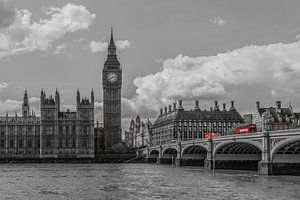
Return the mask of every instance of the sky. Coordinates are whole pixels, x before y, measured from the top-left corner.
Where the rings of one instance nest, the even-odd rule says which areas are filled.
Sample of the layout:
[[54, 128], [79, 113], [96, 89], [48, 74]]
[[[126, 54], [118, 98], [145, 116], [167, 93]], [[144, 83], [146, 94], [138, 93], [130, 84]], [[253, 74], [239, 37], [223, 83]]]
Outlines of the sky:
[[138, 114], [144, 119], [148, 118], [155, 120], [160, 109], [182, 98], [185, 109], [193, 109], [195, 100], [199, 99], [201, 109], [209, 109], [217, 99], [219, 104], [226, 102], [228, 107], [231, 100], [235, 100], [235, 106], [241, 114], [254, 113], [255, 101], [260, 101], [262, 106], [268, 107], [273, 106], [275, 101], [281, 100], [284, 107], [290, 103], [296, 112], [300, 112], [300, 25], [300, 0], [228, 0], [224, 1], [216, 0], [162, 0], [112, 0], [108, 1], [94, 0], [0, 0], [0, 115], [20, 113], [24, 90], [27, 89], [32, 109], [39, 115], [39, 99], [41, 88], [45, 89], [47, 96], [55, 93], [56, 87], [61, 93], [62, 109], [75, 109], [77, 88], [79, 88], [82, 96], [90, 96], [91, 89], [95, 91], [96, 107], [96, 119], [102, 120], [102, 68], [107, 54], [106, 49], [110, 34], [110, 27], [114, 27], [114, 36], [123, 73], [122, 100], [122, 126], [126, 130], [130, 120]]

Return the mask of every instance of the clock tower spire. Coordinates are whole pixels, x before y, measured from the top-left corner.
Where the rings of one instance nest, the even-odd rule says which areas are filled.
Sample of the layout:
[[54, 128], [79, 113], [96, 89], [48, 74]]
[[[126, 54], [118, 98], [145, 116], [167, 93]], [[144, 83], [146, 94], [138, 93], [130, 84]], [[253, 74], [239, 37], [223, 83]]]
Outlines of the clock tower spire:
[[114, 42], [113, 33], [113, 28], [111, 28], [111, 35], [109, 44], [108, 49], [107, 57], [104, 64], [102, 74], [103, 98], [103, 119], [104, 123], [105, 145], [105, 151], [108, 152], [112, 150], [111, 146], [121, 143], [121, 97], [122, 75], [122, 71], [116, 52], [116, 46]]
[[109, 44], [108, 49], [108, 56], [112, 56], [116, 55], [116, 48], [113, 37], [113, 29], [111, 26], [111, 35]]

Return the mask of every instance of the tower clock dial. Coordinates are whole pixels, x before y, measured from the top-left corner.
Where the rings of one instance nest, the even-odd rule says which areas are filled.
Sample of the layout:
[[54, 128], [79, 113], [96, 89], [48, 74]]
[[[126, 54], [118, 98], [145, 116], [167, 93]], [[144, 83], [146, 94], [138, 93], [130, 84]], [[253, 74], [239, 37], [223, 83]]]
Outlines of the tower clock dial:
[[118, 79], [118, 77], [116, 73], [110, 72], [112, 73], [108, 73], [107, 78], [108, 82], [111, 82], [112, 83], [117, 81]]

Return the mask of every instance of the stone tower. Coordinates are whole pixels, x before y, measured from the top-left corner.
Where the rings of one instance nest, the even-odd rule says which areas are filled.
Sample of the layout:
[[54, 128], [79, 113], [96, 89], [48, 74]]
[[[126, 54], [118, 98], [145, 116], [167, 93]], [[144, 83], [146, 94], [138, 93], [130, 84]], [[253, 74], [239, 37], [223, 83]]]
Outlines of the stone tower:
[[25, 93], [23, 98], [22, 109], [22, 116], [24, 117], [28, 117], [30, 114], [30, 108], [28, 99], [27, 90], [25, 90]]
[[108, 52], [106, 60], [104, 64], [102, 75], [103, 97], [103, 119], [104, 123], [105, 143], [105, 150], [110, 151], [112, 146], [117, 143], [121, 142], [121, 97], [122, 75], [122, 70], [116, 54], [116, 48], [113, 37], [113, 29], [111, 29], [111, 36], [108, 48]]

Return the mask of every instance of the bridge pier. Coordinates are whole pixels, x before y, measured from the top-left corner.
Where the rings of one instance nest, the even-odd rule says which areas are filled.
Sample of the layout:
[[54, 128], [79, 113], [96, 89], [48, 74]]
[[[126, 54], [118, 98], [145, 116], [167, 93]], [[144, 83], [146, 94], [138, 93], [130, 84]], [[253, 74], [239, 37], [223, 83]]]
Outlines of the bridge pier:
[[156, 163], [160, 165], [162, 160], [163, 159], [159, 156], [160, 157], [157, 157]]
[[182, 162], [181, 164], [182, 160], [181, 158], [176, 158], [175, 161], [175, 166], [178, 167], [182, 166]]
[[273, 172], [273, 164], [271, 160], [271, 156], [270, 141], [270, 137], [269, 132], [263, 132], [262, 141], [262, 159], [258, 164], [258, 174], [263, 175], [271, 175]]
[[258, 164], [258, 174], [263, 175], [269, 175], [273, 174], [273, 163], [271, 162], [260, 161]]
[[212, 138], [208, 138], [208, 145], [207, 158], [205, 160], [204, 165], [206, 170], [213, 170], [214, 166], [214, 162], [213, 147], [213, 142]]

